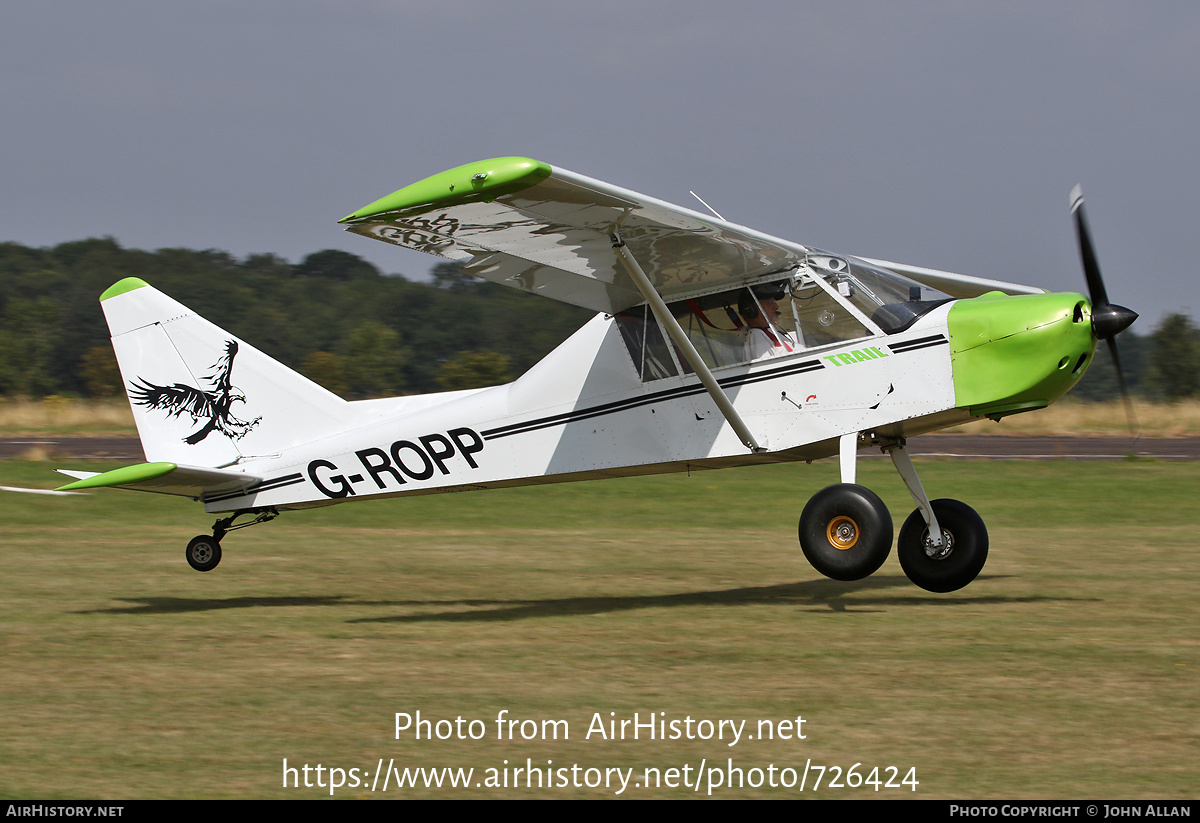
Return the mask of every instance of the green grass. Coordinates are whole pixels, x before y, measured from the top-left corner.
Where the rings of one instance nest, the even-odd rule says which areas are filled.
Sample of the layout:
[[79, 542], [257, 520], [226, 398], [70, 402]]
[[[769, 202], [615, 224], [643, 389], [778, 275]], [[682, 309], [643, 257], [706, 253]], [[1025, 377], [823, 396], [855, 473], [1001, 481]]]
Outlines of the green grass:
[[[223, 564], [208, 575], [190, 570], [182, 546], [214, 519], [186, 500], [116, 491], [62, 498], [0, 493], [4, 594], [0, 604], [0, 797], [17, 798], [317, 797], [327, 791], [282, 789], [282, 762], [374, 770], [378, 758], [408, 766], [497, 768], [521, 766], [669, 768], [727, 763], [743, 769], [813, 765], [916, 767], [919, 789], [718, 789], [714, 797], [1193, 798], [1200, 740], [1200, 626], [1199, 464], [925, 461], [918, 464], [931, 495], [963, 498], [988, 522], [993, 549], [980, 579], [958, 593], [934, 596], [907, 583], [894, 556], [866, 582], [838, 584], [808, 568], [795, 540], [795, 520], [809, 495], [838, 478], [831, 462], [383, 501], [295, 513], [225, 538]], [[666, 719], [782, 720], [804, 716], [804, 740], [584, 740], [594, 712], [606, 720], [666, 711]], [[339, 791], [338, 797], [612, 797], [611, 788], [475, 789]], [[420, 711], [423, 719], [483, 719], [488, 737], [476, 741], [395, 739], [393, 713]], [[494, 719], [503, 708], [515, 719], [568, 720], [571, 739], [497, 741]], [[899, 526], [913, 506], [890, 464], [861, 463], [860, 480], [885, 497]], [[0, 484], [50, 487], [61, 482], [41, 464], [0, 462]], [[691, 789], [628, 789], [624, 797], [686, 796]]]

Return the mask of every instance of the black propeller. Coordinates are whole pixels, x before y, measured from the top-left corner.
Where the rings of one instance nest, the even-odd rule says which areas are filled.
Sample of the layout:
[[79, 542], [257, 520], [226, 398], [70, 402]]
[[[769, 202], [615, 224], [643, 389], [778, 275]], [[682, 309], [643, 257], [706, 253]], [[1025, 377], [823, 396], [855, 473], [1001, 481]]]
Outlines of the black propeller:
[[1136, 439], [1136, 422], [1132, 403], [1123, 374], [1115, 338], [1117, 334], [1129, 327], [1138, 317], [1137, 313], [1125, 307], [1109, 302], [1102, 276], [1094, 252], [1086, 219], [1081, 187], [1077, 185], [1071, 192], [1071, 209], [1074, 219], [1086, 281], [1092, 306], [1092, 327], [1094, 336], [1099, 340], [1106, 340], [1113, 361], [1131, 432]]

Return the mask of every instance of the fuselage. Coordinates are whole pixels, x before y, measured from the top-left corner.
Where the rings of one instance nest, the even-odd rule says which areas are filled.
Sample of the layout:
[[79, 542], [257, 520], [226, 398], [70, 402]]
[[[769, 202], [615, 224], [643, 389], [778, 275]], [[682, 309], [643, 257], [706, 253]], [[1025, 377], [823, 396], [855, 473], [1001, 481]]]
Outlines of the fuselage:
[[872, 432], [886, 438], [903, 438], [987, 416], [996, 417], [1043, 407], [1066, 393], [1085, 372], [1095, 348], [1087, 300], [1079, 293], [1010, 296], [997, 294], [942, 302], [899, 331], [804, 347], [751, 362], [715, 368], [712, 372], [764, 450], [754, 453], [741, 443], [697, 377], [681, 367], [674, 375], [656, 376], [637, 362], [617, 318], [600, 314], [519, 379], [509, 384], [473, 391], [371, 402], [373, 421], [287, 450], [274, 457], [245, 460], [241, 468], [267, 480], [246, 493], [229, 492], [204, 499], [211, 512], [259, 507], [300, 508], [363, 498], [422, 494], [814, 459], [836, 454], [838, 438], [849, 432]]

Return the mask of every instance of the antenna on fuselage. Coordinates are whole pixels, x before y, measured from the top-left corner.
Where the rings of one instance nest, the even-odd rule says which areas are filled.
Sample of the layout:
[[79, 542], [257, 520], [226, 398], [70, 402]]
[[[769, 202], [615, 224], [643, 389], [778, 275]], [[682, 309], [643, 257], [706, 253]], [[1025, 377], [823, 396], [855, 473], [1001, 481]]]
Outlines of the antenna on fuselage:
[[722, 215], [717, 212], [717, 211], [698, 195], [693, 191], [689, 190], [689, 192], [694, 197], [719, 219], [725, 220]]

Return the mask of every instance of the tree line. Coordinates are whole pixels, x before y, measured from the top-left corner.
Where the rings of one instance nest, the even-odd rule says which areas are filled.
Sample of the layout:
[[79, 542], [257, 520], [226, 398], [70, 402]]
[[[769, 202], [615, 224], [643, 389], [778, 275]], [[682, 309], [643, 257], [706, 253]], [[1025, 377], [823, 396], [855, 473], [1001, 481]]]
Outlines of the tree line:
[[[343, 397], [362, 398], [466, 388], [507, 382], [525, 371], [592, 316], [591, 312], [474, 278], [450, 262], [436, 265], [428, 282], [387, 274], [357, 255], [337, 250], [317, 251], [295, 264], [272, 254], [256, 254], [240, 259], [219, 250], [164, 249], [149, 251], [122, 248], [114, 238], [93, 238], [42, 248], [0, 242], [0, 394], [29, 396], [64, 395], [103, 397], [119, 394], [122, 386], [97, 296], [124, 277], [139, 277], [220, 326]], [[1169, 315], [1147, 336], [1125, 331], [1119, 338], [1123, 370], [1131, 390], [1142, 398], [1172, 400], [1200, 396], [1200, 332], [1189, 316]], [[1105, 344], [1100, 344], [1092, 366], [1072, 395], [1086, 401], [1116, 398], [1117, 382]]]
[[296, 264], [269, 253], [238, 259], [223, 251], [176, 249], [146, 251], [122, 248], [113, 238], [73, 241], [49, 248], [31, 248], [13, 242], [0, 244], [0, 394], [36, 397], [53, 394], [101, 397], [121, 393], [121, 384], [98, 297], [109, 286], [125, 277], [139, 277], [208, 319], [345, 398], [363, 398], [473, 387], [505, 382], [518, 376], [588, 320], [593, 313], [464, 275], [452, 263], [435, 266], [432, 282], [416, 282], [399, 275], [388, 275], [356, 255], [336, 250], [318, 251]]

